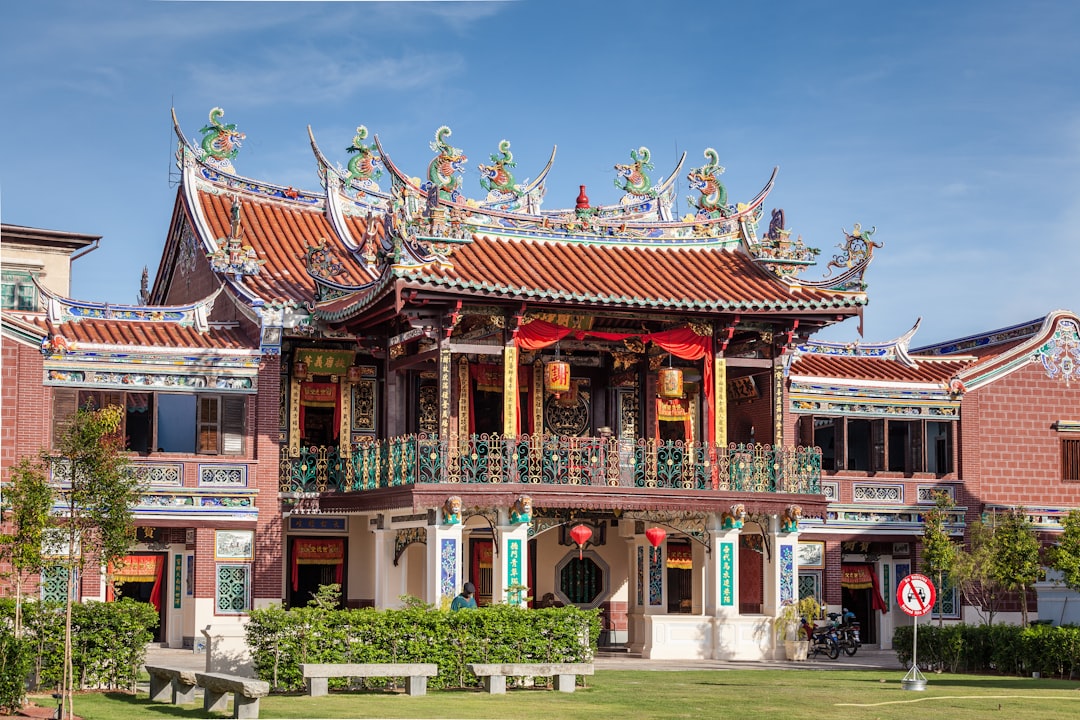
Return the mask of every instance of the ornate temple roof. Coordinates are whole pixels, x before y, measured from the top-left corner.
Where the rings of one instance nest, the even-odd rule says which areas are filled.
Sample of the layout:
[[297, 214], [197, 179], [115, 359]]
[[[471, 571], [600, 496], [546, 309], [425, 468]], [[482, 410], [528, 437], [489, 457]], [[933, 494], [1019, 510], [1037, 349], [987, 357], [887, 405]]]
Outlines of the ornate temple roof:
[[[348, 321], [380, 301], [400, 303], [395, 294], [405, 290], [556, 305], [705, 313], [770, 313], [817, 315], [823, 324], [857, 313], [867, 301], [862, 277], [878, 244], [856, 225], [820, 280], [803, 280], [797, 276], [819, 254], [786, 230], [782, 211], [774, 210], [767, 234], [756, 232], [777, 173], [746, 203], [728, 203], [716, 150], [705, 150], [706, 164], [686, 176], [698, 196], [687, 198], [694, 212], [682, 218], [672, 218], [673, 180], [686, 159], [680, 157], [672, 174], [652, 180], [653, 162], [647, 147], [632, 150], [629, 163], [615, 163], [615, 185], [624, 192], [618, 204], [591, 206], [583, 185], [575, 208], [541, 211], [545, 179], [553, 163], [555, 150], [534, 181], [515, 182], [510, 142], [504, 140], [480, 169], [485, 198], [465, 198], [459, 174], [468, 157], [449, 143], [450, 128], [438, 128], [425, 180], [409, 176], [395, 165], [376, 138], [368, 145], [366, 128], [358, 127], [348, 167], [333, 166], [311, 137], [323, 189], [314, 193], [237, 176], [232, 163], [244, 138], [216, 107], [198, 145], [189, 142], [176, 123], [188, 238], [175, 241], [162, 266], [206, 256], [212, 270], [253, 308], [284, 307], [305, 310], [330, 323]], [[388, 191], [377, 184], [385, 168], [390, 174]]]

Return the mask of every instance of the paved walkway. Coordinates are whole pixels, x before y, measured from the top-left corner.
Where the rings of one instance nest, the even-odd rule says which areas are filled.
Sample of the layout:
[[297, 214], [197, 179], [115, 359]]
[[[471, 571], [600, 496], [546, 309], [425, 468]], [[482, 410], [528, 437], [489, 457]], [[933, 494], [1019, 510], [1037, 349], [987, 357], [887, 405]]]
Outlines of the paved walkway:
[[[856, 670], [876, 669], [905, 670], [898, 661], [894, 651], [861, 648], [855, 656], [849, 657], [843, 654], [835, 661], [822, 656], [802, 662], [772, 661], [668, 660], [645, 659], [629, 653], [600, 650], [593, 665], [599, 670], [643, 670], [666, 671], [691, 670], [735, 670], [788, 669], [821, 670], [849, 669]], [[206, 654], [197, 654], [190, 650], [162, 648], [153, 644], [147, 648], [146, 665], [162, 665], [196, 671], [204, 671], [206, 666]]]

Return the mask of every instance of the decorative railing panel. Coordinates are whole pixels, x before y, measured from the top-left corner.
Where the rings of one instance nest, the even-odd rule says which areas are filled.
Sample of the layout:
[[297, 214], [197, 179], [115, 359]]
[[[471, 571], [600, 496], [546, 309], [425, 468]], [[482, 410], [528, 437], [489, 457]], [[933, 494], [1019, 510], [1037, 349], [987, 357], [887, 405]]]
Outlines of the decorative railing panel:
[[586, 438], [545, 435], [528, 436], [472, 435], [464, 443], [452, 445], [436, 436], [420, 434], [363, 442], [352, 447], [351, 457], [341, 458], [337, 447], [303, 447], [299, 458], [288, 458], [285, 448], [281, 461], [281, 490], [287, 492], [360, 491], [414, 484], [459, 483], [472, 484], [517, 483], [709, 490], [744, 492], [820, 494], [821, 454], [818, 448], [733, 444], [723, 447], [703, 443], [648, 440], [630, 441], [614, 437]]

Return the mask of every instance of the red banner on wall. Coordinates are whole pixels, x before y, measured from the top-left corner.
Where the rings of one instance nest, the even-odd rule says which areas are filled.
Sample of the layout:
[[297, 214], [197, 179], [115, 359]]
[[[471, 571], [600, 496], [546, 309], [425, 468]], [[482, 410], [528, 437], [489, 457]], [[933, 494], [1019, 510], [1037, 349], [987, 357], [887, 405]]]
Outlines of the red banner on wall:
[[157, 555], [129, 555], [125, 559], [123, 568], [112, 569], [112, 576], [118, 582], [154, 582], [158, 575], [158, 570], [162, 558]]

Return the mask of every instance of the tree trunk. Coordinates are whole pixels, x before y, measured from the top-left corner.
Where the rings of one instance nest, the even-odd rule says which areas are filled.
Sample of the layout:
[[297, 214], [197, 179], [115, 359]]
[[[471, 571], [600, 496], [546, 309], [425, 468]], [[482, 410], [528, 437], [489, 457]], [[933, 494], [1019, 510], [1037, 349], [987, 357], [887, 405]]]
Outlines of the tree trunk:
[[1021, 584], [1019, 588], [1020, 592], [1020, 600], [1022, 620], [1022, 627], [1028, 627], [1028, 611], [1026, 593], [1026, 584]]

